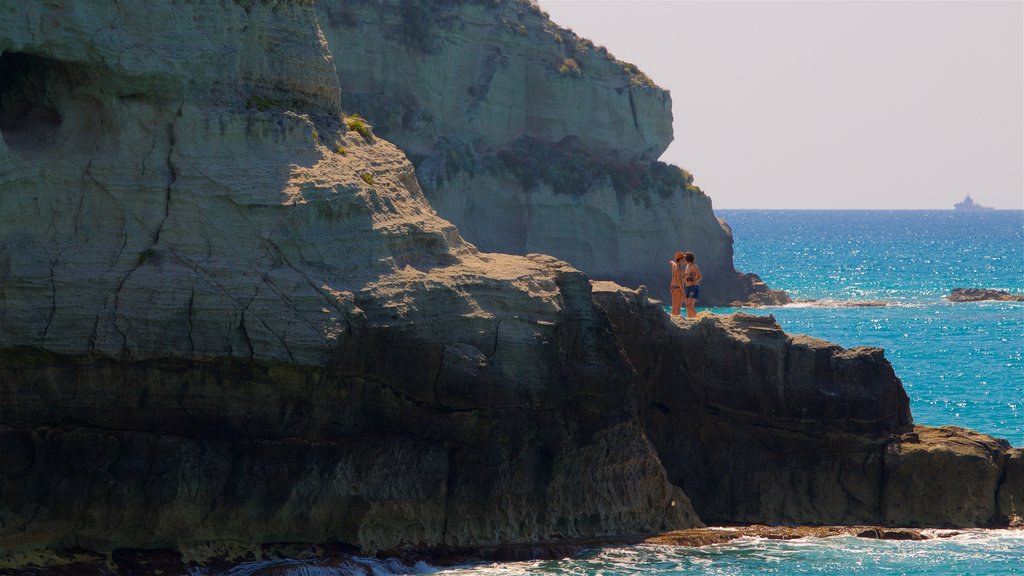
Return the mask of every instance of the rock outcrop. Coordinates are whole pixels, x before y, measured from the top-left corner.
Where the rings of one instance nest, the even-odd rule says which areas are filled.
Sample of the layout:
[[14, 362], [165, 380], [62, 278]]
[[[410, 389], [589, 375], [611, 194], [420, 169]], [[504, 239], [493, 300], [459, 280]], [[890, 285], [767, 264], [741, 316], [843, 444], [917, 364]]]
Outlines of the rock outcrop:
[[695, 251], [705, 277], [702, 305], [736, 302], [778, 303], [773, 292], [734, 271], [731, 229], [713, 215], [711, 200], [693, 184], [693, 177], [679, 168], [655, 162], [672, 140], [671, 98], [633, 65], [616, 60], [607, 50], [554, 24], [532, 3], [522, 0], [433, 2], [417, 1], [328, 1], [317, 4], [325, 35], [334, 54], [346, 110], [367, 116], [380, 134], [392, 140], [411, 157], [431, 205], [482, 250], [521, 254], [540, 252], [564, 259], [593, 277], [646, 286], [657, 296], [668, 299], [668, 262], [677, 250]]
[[1014, 456], [1019, 460], [1020, 450], [1011, 450], [1008, 442], [969, 430], [951, 426], [936, 428], [915, 426], [913, 432], [899, 436], [887, 446], [883, 458], [885, 468], [882, 481], [882, 517], [887, 524], [903, 526], [984, 526], [1009, 523], [1015, 515], [1011, 501], [1019, 501], [1021, 484], [1024, 480], [1020, 470], [1011, 469]]
[[771, 523], [970, 527], [1009, 524], [1020, 511], [1022, 474], [1019, 450], [1011, 450], [1007, 442], [963, 429], [913, 426], [906, 392], [879, 348], [846, 348], [802, 335], [785, 334], [773, 319], [740, 313], [728, 316], [702, 315], [694, 320], [672, 319], [640, 293], [603, 281], [595, 284], [595, 298], [610, 317], [624, 351], [637, 373], [637, 401], [644, 425], [668, 472], [670, 480], [683, 488], [703, 521], [710, 523]]
[[[772, 321], [744, 315], [673, 321], [640, 293], [601, 283], [595, 296], [588, 276], [553, 256], [482, 254], [429, 206], [411, 165], [396, 147], [365, 129], [348, 129], [341, 115], [337, 77], [311, 2], [303, 0], [86, 3], [54, 0], [5, 6], [0, 18], [0, 475], [0, 568], [61, 548], [108, 554], [127, 549], [171, 549], [197, 556], [244, 553], [268, 542], [341, 544], [363, 551], [473, 548], [654, 532], [702, 525], [701, 520], [889, 523], [970, 525], [1012, 521], [1024, 496], [1022, 454], [993, 439], [956, 429], [912, 428], [906, 395], [879, 349], [848, 349], [782, 331]], [[938, 482], [930, 510], [919, 480], [951, 467], [962, 473], [963, 483]], [[643, 161], [657, 146], [637, 135], [631, 153]]]
[[8, 5], [0, 14], [0, 524], [4, 557], [38, 549], [172, 548], [214, 553], [278, 541], [345, 543], [369, 551], [400, 547], [473, 546], [650, 531], [699, 524], [684, 494], [667, 479], [627, 400], [631, 377], [582, 273], [548, 256], [482, 255], [429, 207], [402, 152], [380, 138], [347, 130], [340, 117], [338, 79], [309, 1], [84, 3], [69, 1]]
[[1015, 301], [1020, 302], [1024, 301], [1024, 294], [1013, 294], [1003, 290], [970, 288], [954, 288], [951, 293], [947, 298], [949, 301], [956, 302], [998, 301]]

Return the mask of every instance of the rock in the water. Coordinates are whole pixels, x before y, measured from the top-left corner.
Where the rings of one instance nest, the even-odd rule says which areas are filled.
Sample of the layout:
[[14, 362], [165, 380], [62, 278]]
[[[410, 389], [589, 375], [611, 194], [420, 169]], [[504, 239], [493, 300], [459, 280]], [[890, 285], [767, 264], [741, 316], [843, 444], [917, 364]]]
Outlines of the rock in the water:
[[568, 261], [593, 277], [634, 285], [646, 284], [658, 298], [668, 298], [669, 260], [678, 249], [695, 252], [704, 275], [701, 304], [723, 304], [733, 301], [776, 303], [786, 295], [735, 273], [730, 228], [714, 216], [710, 199], [693, 184], [693, 176], [679, 168], [655, 162], [672, 140], [671, 97], [631, 64], [619, 61], [602, 48], [551, 22], [535, 5], [520, 1], [427, 3], [402, 1], [330, 0], [317, 3], [321, 24], [334, 55], [346, 109], [368, 116], [378, 131], [410, 154], [431, 205], [482, 250], [518, 254], [547, 253]]
[[878, 492], [883, 450], [889, 435], [910, 425], [909, 398], [878, 348], [845, 349], [823, 341], [783, 332], [773, 318], [739, 313], [729, 316], [701, 315], [695, 320], [673, 320], [657, 306], [608, 282], [595, 284], [595, 298], [608, 313], [624, 351], [638, 374], [638, 405], [647, 431], [673, 481], [684, 488], [704, 522], [859, 524], [877, 524]]
[[772, 318], [739, 313], [729, 316], [701, 315], [695, 320], [673, 319], [639, 293], [605, 282], [595, 283], [595, 297], [614, 325], [619, 342], [637, 373], [638, 404], [644, 425], [674, 483], [684, 488], [704, 522], [850, 524], [899, 526], [968, 527], [1008, 524], [1012, 502], [1021, 501], [1020, 455], [1005, 442], [963, 429], [912, 427], [908, 397], [879, 348], [847, 349], [807, 336], [785, 334]]
[[887, 524], [906, 526], [934, 526], [977, 527], [991, 525], [999, 516], [995, 497], [1004, 473], [1009, 443], [966, 429], [951, 426], [935, 428], [917, 426], [912, 433], [900, 436], [887, 447], [884, 458], [882, 514]]
[[776, 306], [788, 304], [792, 303], [792, 300], [785, 291], [781, 290], [770, 289], [767, 285], [757, 274], [751, 273], [744, 273], [739, 275], [739, 278], [744, 287], [741, 293], [746, 295], [744, 300], [729, 302], [728, 305], [732, 307], [745, 307]]
[[1006, 462], [1005, 475], [1000, 484], [998, 494], [998, 502], [999, 520], [1013, 526], [1024, 527], [1024, 449], [1017, 448], [1009, 451]]
[[1006, 291], [991, 289], [965, 288], [954, 288], [951, 293], [947, 298], [949, 301], [956, 302], [995, 301], [1024, 301], [1024, 294], [1012, 294]]
[[917, 530], [905, 529], [870, 528], [857, 533], [858, 537], [874, 539], [891, 540], [908, 540], [919, 541], [929, 539]]

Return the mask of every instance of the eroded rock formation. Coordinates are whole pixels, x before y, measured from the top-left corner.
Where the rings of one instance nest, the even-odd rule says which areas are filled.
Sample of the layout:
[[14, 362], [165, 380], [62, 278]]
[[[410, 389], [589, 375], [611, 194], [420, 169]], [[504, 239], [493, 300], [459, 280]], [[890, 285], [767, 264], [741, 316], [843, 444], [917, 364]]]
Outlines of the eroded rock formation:
[[378, 131], [409, 153], [432, 206], [482, 250], [520, 254], [539, 252], [562, 258], [595, 278], [616, 280], [632, 286], [644, 284], [658, 297], [668, 298], [668, 262], [677, 250], [695, 251], [705, 276], [702, 302], [709, 305], [752, 300], [772, 304], [780, 293], [763, 289], [734, 271], [731, 230], [714, 216], [710, 200], [683, 170], [656, 161], [672, 140], [671, 98], [633, 65], [616, 60], [607, 50], [554, 24], [534, 5], [523, 0], [434, 2], [422, 1], [328, 1], [318, 3], [318, 15], [335, 58], [346, 110], [367, 116]]
[[[309, 1], [84, 2], [56, 1], [7, 5], [0, 15], [0, 489], [0, 561], [10, 566], [48, 550], [177, 549], [199, 555], [234, 554], [266, 542], [343, 543], [365, 551], [485, 546], [643, 533], [701, 525], [694, 508], [709, 520], [944, 524], [972, 525], [1014, 518], [1024, 492], [1020, 451], [964, 430], [911, 428], [906, 396], [879, 349], [846, 349], [802, 336], [785, 335], [771, 320], [743, 316], [675, 322], [639, 293], [603, 283], [595, 296], [587, 276], [553, 256], [482, 254], [427, 204], [411, 165], [396, 147], [367, 131], [348, 130], [340, 115], [336, 72]], [[940, 495], [930, 509], [918, 479], [954, 467], [965, 481], [936, 483]], [[638, 123], [630, 153], [643, 160], [657, 147]]]
[[1007, 524], [1020, 515], [1021, 483], [1020, 450], [1010, 449], [1008, 442], [956, 427], [932, 428], [912, 425], [908, 397], [881, 349], [861, 347], [848, 350], [815, 338], [784, 333], [773, 318], [738, 313], [730, 316], [701, 315], [697, 320], [672, 319], [641, 293], [603, 282], [595, 285], [595, 298], [608, 314], [627, 357], [637, 372], [637, 403], [647, 432], [673, 482], [685, 489], [701, 518], [708, 523], [776, 523], [970, 527]]
[[110, 5], [69, 1], [8, 5], [0, 14], [0, 69], [3, 73], [0, 174], [0, 532], [5, 556], [38, 549], [189, 548], [213, 552], [277, 541], [348, 543], [367, 551], [399, 547], [468, 546], [641, 532], [699, 524], [682, 491], [670, 484], [627, 401], [631, 375], [592, 300], [586, 276], [549, 256], [482, 255], [428, 206], [406, 157], [383, 139], [346, 130], [340, 117], [338, 81], [310, 2], [123, 1]]

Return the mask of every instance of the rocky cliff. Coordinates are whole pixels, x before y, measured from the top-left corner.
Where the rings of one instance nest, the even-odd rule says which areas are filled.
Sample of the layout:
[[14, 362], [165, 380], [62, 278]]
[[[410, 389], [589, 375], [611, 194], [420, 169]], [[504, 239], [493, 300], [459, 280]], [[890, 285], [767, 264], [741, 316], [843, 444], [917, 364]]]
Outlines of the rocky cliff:
[[713, 215], [711, 200], [695, 186], [688, 172], [656, 161], [672, 140], [671, 98], [633, 65], [619, 61], [606, 50], [553, 23], [532, 3], [522, 0], [398, 1], [326, 1], [318, 3], [318, 15], [335, 58], [346, 110], [367, 116], [380, 134], [395, 142], [411, 157], [432, 206], [483, 250], [521, 254], [540, 252], [562, 258], [595, 278], [617, 280], [634, 286], [644, 284], [659, 297], [668, 298], [668, 261], [677, 250], [694, 250], [705, 274], [703, 303], [720, 304], [736, 300], [785, 298], [781, 293], [768, 291], [757, 279], [738, 275], [733, 268], [731, 231]]
[[879, 348], [848, 349], [806, 336], [786, 334], [772, 318], [739, 313], [729, 316], [702, 315], [696, 320], [672, 319], [642, 293], [599, 282], [593, 294], [612, 322], [624, 351], [637, 373], [637, 401], [644, 426], [673, 482], [685, 490], [701, 518], [707, 523], [832, 524], [957, 527], [1003, 525], [1021, 515], [1024, 481], [1020, 449], [1011, 449], [1007, 442], [955, 427], [933, 428], [913, 425], [906, 393]]
[[42, 549], [168, 548], [220, 552], [271, 542], [341, 542], [369, 551], [401, 547], [469, 546], [641, 532], [699, 524], [683, 493], [669, 482], [627, 399], [631, 376], [581, 273], [552, 258], [480, 254], [430, 208], [403, 153], [371, 133], [347, 130], [340, 116], [337, 76], [309, 1], [82, 2], [7, 4], [0, 13], [0, 513], [0, 554], [13, 563], [20, 552]]
[[1024, 493], [1022, 454], [995, 440], [958, 429], [912, 429], [906, 395], [878, 349], [847, 350], [805, 337], [785, 335], [772, 321], [742, 316], [672, 321], [641, 293], [602, 283], [595, 294], [586, 275], [551, 256], [482, 254], [429, 206], [403, 153], [365, 128], [349, 129], [340, 115], [337, 75], [310, 3], [299, 1], [55, 2], [6, 4], [0, 14], [0, 563], [9, 567], [51, 550], [173, 549], [200, 556], [241, 553], [268, 542], [344, 544], [364, 551], [460, 548], [654, 532], [714, 521], [845, 522], [876, 517], [887, 523], [977, 525], [1014, 516]]

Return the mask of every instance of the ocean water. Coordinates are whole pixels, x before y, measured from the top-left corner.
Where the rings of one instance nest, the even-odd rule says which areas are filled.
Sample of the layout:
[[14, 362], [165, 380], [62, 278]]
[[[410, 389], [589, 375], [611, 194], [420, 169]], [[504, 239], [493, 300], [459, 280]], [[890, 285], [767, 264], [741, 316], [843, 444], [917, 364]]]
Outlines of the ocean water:
[[784, 541], [755, 538], [742, 538], [727, 544], [699, 548], [636, 546], [595, 550], [572, 559], [480, 565], [441, 570], [437, 574], [448, 576], [524, 576], [528, 575], [569, 576], [657, 575], [676, 576], [818, 575], [831, 576], [896, 574], [905, 576], [928, 575], [986, 576], [1024, 574], [1024, 531], [991, 530], [967, 532], [948, 538], [904, 542], [873, 540], [851, 537], [812, 538]]
[[[852, 307], [799, 304], [751, 311], [758, 314], [773, 314], [785, 331], [819, 337], [849, 347], [862, 345], [882, 347], [907, 390], [916, 424], [965, 426], [1007, 440], [1015, 447], [1024, 446], [1024, 302], [951, 303], [943, 299], [956, 287], [996, 288], [1024, 295], [1024, 211], [957, 212], [953, 211], [799, 211], [723, 210], [716, 213], [733, 227], [735, 268], [758, 273], [771, 287], [785, 289], [794, 299], [832, 302], [883, 301], [893, 304], [885, 307]], [[729, 312], [733, 309], [712, 309], [716, 312]]]
[[[589, 550], [568, 559], [494, 563], [476, 563], [440, 568], [423, 563], [404, 565], [396, 560], [357, 558], [327, 563], [316, 560], [278, 560], [245, 562], [221, 574], [228, 576], [380, 576], [419, 574], [434, 574], [440, 576], [631, 576], [638, 575], [693, 576], [815, 575], [822, 576], [874, 575], [931, 576], [998, 576], [1024, 574], [1024, 530], [938, 531], [933, 534], [954, 534], [922, 541], [883, 541], [845, 536], [826, 538], [807, 538], [788, 541], [746, 537], [724, 544], [695, 548], [640, 545]], [[185, 576], [214, 576], [215, 572], [196, 568]]]

